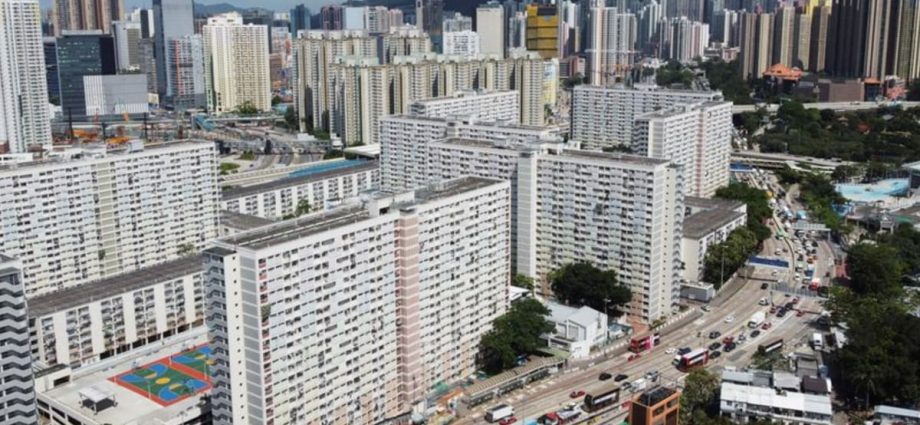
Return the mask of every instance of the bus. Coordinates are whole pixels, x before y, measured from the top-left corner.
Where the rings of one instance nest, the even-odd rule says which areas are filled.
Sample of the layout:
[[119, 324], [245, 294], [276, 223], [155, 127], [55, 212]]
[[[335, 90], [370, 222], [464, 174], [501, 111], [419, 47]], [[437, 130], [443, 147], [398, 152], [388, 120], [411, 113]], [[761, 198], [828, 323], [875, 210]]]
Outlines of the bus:
[[762, 354], [768, 354], [780, 349], [783, 347], [783, 339], [777, 339], [767, 344], [762, 344], [758, 346], [758, 352]]
[[709, 356], [709, 350], [705, 348], [700, 348], [675, 357], [674, 362], [675, 366], [682, 372], [686, 372], [692, 369], [703, 366], [708, 362]]
[[584, 408], [586, 412], [591, 413], [611, 405], [618, 403], [621, 389], [618, 385], [617, 387], [597, 394], [586, 394], [584, 400]]
[[652, 349], [654, 347], [660, 344], [661, 339], [660, 332], [640, 338], [632, 338], [630, 342], [629, 351], [636, 353]]

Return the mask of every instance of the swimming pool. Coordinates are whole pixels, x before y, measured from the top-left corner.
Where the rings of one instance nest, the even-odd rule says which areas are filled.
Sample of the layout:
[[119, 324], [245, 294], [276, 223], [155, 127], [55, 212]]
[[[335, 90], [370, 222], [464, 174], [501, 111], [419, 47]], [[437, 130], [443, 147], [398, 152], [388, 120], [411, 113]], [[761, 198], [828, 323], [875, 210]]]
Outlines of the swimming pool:
[[906, 194], [909, 187], [908, 179], [888, 179], [869, 184], [840, 184], [836, 185], [837, 191], [848, 200], [855, 202], [868, 203], [886, 200], [892, 197]]
[[290, 178], [302, 177], [329, 171], [355, 166], [365, 162], [362, 160], [338, 160], [340, 161], [328, 162], [308, 167], [291, 173], [287, 176]]

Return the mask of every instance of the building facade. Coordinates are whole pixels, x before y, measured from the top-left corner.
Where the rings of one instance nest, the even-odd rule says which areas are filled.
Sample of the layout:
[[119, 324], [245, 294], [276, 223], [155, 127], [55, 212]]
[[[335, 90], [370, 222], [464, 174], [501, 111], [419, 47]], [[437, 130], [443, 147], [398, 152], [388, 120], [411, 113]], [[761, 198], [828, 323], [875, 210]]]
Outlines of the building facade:
[[510, 90], [506, 91], [461, 91], [450, 97], [420, 100], [410, 104], [410, 113], [414, 116], [436, 118], [460, 117], [474, 119], [504, 121], [512, 123], [517, 122], [520, 115], [519, 94], [515, 91]]
[[51, 147], [51, 137], [50, 117], [48, 105], [48, 81], [44, 78], [40, 78], [46, 71], [44, 58], [46, 49], [43, 45], [41, 30], [41, 13], [38, 1], [28, 0], [5, 0], [0, 3], [0, 43], [3, 47], [0, 51], [0, 111], [0, 152], [25, 153], [33, 145]]
[[329, 423], [373, 424], [407, 412], [435, 383], [459, 381], [474, 372], [479, 337], [491, 328], [491, 321], [506, 310], [509, 277], [509, 183], [466, 177], [413, 192], [376, 196], [365, 201], [218, 240], [215, 247], [206, 251], [206, 282], [208, 325], [213, 351], [212, 415], [215, 424], [270, 422], [277, 424]]
[[124, 0], [54, 0], [52, 8], [55, 36], [60, 36], [65, 31], [98, 30], [108, 34], [112, 29], [112, 22], [124, 19]]
[[505, 29], [507, 25], [505, 21], [504, 9], [496, 2], [490, 2], [485, 5], [478, 7], [476, 11], [476, 31], [479, 36], [480, 44], [480, 53], [487, 54], [503, 55], [505, 50]]
[[447, 31], [443, 33], [443, 53], [446, 55], [453, 55], [467, 57], [472, 57], [480, 54], [480, 39], [479, 34], [471, 30], [465, 30], [461, 31]]
[[207, 106], [205, 76], [204, 49], [203, 40], [199, 34], [171, 38], [167, 41], [168, 49], [167, 48], [168, 61], [171, 65], [166, 76], [169, 86], [172, 90], [167, 103], [171, 104], [175, 110], [179, 111], [191, 108], [203, 108]]
[[739, 202], [709, 199], [687, 196], [684, 201], [686, 209], [683, 227], [681, 255], [682, 259], [683, 281], [688, 282], [701, 282], [703, 278], [705, 258], [709, 247], [725, 241], [732, 231], [745, 225], [747, 217], [745, 204]]
[[195, 34], [195, 27], [193, 21], [193, 15], [194, 9], [192, 0], [153, 0], [154, 22], [154, 35], [155, 39], [154, 50], [154, 57], [156, 69], [157, 92], [162, 100], [174, 95], [176, 89], [171, 86], [167, 77], [169, 70], [174, 68], [174, 64], [169, 61], [167, 52], [169, 40]]
[[29, 334], [25, 293], [21, 270], [22, 264], [15, 259], [0, 254], [0, 301], [4, 307], [3, 331], [2, 335], [4, 351], [0, 365], [0, 392], [3, 396], [0, 406], [0, 423], [12, 425], [29, 425], [38, 423], [33, 377], [32, 358], [28, 349]]
[[204, 324], [204, 299], [202, 275], [202, 260], [197, 254], [179, 259], [29, 299], [29, 324], [32, 335], [32, 356], [44, 366], [65, 365], [75, 369], [126, 352], [133, 350]]
[[356, 196], [363, 192], [380, 189], [379, 164], [375, 161], [368, 161], [358, 164], [300, 177], [287, 178], [256, 185], [229, 189], [222, 192], [221, 209], [237, 213], [250, 215], [270, 219], [281, 219], [293, 214], [302, 206], [307, 205], [310, 211], [321, 211], [334, 204]]
[[83, 77], [84, 94], [86, 114], [93, 117], [122, 119], [126, 115], [142, 118], [149, 110], [148, 103], [147, 78], [146, 74], [120, 74], [118, 75], [88, 75]]
[[594, 1], [590, 10], [590, 24], [588, 32], [588, 48], [586, 52], [587, 79], [591, 84], [603, 86], [619, 77], [624, 76], [632, 67], [635, 61], [637, 33], [638, 27], [635, 15], [614, 7], [605, 7], [603, 1]]
[[657, 387], [647, 391], [634, 398], [630, 404], [628, 423], [635, 425], [678, 425], [679, 421], [680, 399], [681, 393], [677, 390], [666, 387]]
[[0, 251], [16, 257], [22, 262], [26, 294], [32, 297], [175, 259], [203, 248], [208, 241], [216, 237], [219, 190], [217, 183], [217, 152], [212, 143], [174, 143], [131, 153], [130, 148], [106, 154], [104, 148], [87, 152], [82, 159], [39, 163], [0, 170], [0, 202], [10, 207], [0, 210]]
[[231, 112], [242, 106], [250, 105], [259, 111], [270, 111], [272, 92], [271, 93], [269, 58], [269, 40], [268, 29], [265, 25], [243, 24], [242, 16], [235, 12], [209, 18], [203, 29], [203, 35], [205, 54], [205, 83], [209, 111], [217, 113]]
[[61, 91], [61, 104], [64, 117], [68, 119], [83, 120], [90, 118], [87, 114], [84, 81], [85, 76], [103, 75], [107, 76], [116, 74], [117, 69], [115, 49], [113, 37], [94, 30], [94, 32], [82, 32], [66, 33], [57, 41], [59, 71]]
[[117, 67], [119, 71], [136, 71], [140, 69], [141, 59], [140, 41], [142, 37], [141, 22], [125, 21], [116, 21], [112, 23], [112, 33], [114, 38]]
[[573, 90], [571, 131], [571, 139], [580, 141], [586, 149], [600, 149], [604, 147], [630, 144], [633, 139], [634, 121], [639, 115], [675, 105], [723, 99], [720, 91], [699, 91], [662, 89], [656, 86], [637, 86], [633, 88], [613, 87], [602, 87], [579, 85]]

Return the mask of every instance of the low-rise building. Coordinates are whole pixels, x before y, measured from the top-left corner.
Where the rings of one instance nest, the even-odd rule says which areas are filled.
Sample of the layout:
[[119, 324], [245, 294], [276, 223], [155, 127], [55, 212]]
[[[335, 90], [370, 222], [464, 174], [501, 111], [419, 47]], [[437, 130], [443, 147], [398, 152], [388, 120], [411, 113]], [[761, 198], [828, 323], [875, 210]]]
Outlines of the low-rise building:
[[676, 425], [679, 423], [680, 391], [666, 387], [656, 387], [645, 392], [634, 398], [631, 402], [628, 423], [632, 425]]
[[377, 161], [346, 161], [332, 162], [326, 167], [308, 169], [301, 173], [295, 172], [293, 176], [255, 185], [230, 188], [222, 192], [221, 209], [234, 213], [245, 214], [270, 219], [279, 219], [299, 213], [325, 209], [328, 204], [341, 201], [365, 191], [378, 189], [380, 184], [380, 173]]
[[589, 355], [592, 348], [600, 346], [607, 342], [607, 315], [586, 306], [572, 307], [550, 301], [545, 304], [550, 311], [547, 321], [554, 325], [554, 331], [543, 336], [550, 347], [562, 349], [569, 352], [572, 358], [583, 358]]
[[911, 409], [908, 409], [885, 405], [879, 405], [875, 407], [875, 412], [872, 423], [876, 425], [891, 425], [914, 424], [920, 424], [920, 411]]
[[822, 394], [813, 392], [817, 387], [809, 383], [808, 391], [804, 391], [802, 379], [790, 373], [761, 371], [757, 370], [741, 372], [732, 370], [723, 371], [720, 395], [720, 408], [722, 415], [729, 418], [736, 423], [745, 423], [762, 419], [790, 424], [813, 425], [832, 425], [833, 410], [829, 391]]
[[683, 265], [683, 280], [687, 282], [697, 282], [703, 278], [705, 257], [709, 247], [726, 240], [732, 231], [746, 224], [746, 204], [736, 201], [688, 197], [684, 199], [685, 213], [681, 250], [681, 254]]
[[29, 299], [28, 312], [33, 358], [44, 366], [65, 365], [75, 369], [119, 354], [138, 349], [167, 337], [185, 332], [204, 323], [204, 297], [202, 286], [202, 263], [199, 256], [192, 255], [147, 268], [95, 281]]

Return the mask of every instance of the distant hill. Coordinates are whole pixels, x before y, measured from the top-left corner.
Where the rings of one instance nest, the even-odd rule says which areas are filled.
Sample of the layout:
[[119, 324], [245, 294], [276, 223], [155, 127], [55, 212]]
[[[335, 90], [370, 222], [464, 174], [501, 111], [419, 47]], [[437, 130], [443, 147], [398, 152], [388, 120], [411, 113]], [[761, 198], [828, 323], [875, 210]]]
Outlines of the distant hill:
[[194, 5], [195, 15], [198, 17], [203, 17], [232, 12], [239, 12], [241, 13], [247, 9], [237, 7], [229, 3], [207, 4], [196, 3]]

